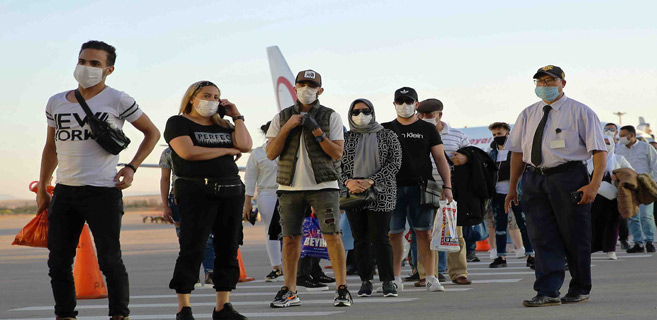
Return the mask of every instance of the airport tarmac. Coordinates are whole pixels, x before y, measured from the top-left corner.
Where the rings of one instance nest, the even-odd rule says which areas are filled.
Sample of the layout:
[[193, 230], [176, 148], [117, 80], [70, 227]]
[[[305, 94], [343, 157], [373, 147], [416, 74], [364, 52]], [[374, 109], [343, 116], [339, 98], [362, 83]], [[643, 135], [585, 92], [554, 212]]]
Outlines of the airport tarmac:
[[[531, 298], [535, 293], [532, 289], [534, 274], [525, 264], [524, 259], [509, 258], [509, 268], [489, 269], [490, 260], [486, 252], [477, 253], [482, 262], [468, 264], [472, 285], [462, 286], [447, 283], [445, 292], [428, 292], [423, 288], [414, 288], [412, 283], [406, 281], [404, 289], [397, 298], [385, 298], [376, 294], [368, 298], [355, 297], [361, 282], [357, 276], [348, 276], [348, 285], [355, 299], [351, 308], [335, 308], [332, 303], [334, 286], [329, 291], [309, 292], [299, 287], [302, 306], [282, 309], [270, 309], [269, 304], [282, 283], [265, 283], [263, 278], [271, 270], [264, 243], [265, 239], [262, 222], [257, 222], [255, 226], [245, 224], [245, 241], [241, 250], [248, 276], [255, 277], [255, 281], [239, 284], [231, 299], [236, 309], [250, 318], [333, 319], [499, 319], [657, 319], [657, 262], [654, 254], [628, 254], [618, 250], [618, 261], [609, 261], [600, 253], [594, 254], [592, 262], [593, 288], [590, 301], [578, 304], [539, 308], [524, 308], [521, 300]], [[157, 212], [131, 212], [125, 214], [121, 236], [125, 264], [130, 275], [131, 305], [131, 320], [174, 319], [177, 306], [175, 292], [168, 288], [178, 250], [175, 232], [172, 225], [142, 223], [143, 216]], [[54, 319], [53, 303], [46, 262], [48, 249], [11, 246], [14, 235], [32, 218], [27, 215], [15, 216], [0, 216], [0, 320], [13, 319]], [[212, 288], [199, 288], [192, 293], [194, 316], [198, 319], [210, 319], [215, 296]], [[79, 320], [107, 319], [107, 299], [78, 301]], [[411, 272], [407, 266], [403, 272], [404, 277]]]

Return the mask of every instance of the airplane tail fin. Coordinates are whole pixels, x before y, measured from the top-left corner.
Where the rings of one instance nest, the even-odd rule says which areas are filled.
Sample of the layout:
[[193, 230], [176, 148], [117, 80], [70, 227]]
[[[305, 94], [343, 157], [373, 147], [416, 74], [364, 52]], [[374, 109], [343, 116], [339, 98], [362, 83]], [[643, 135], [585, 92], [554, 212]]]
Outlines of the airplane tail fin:
[[295, 80], [293, 74], [281, 52], [278, 46], [267, 47], [267, 52], [272, 79], [276, 96], [277, 107], [279, 112], [284, 108], [288, 107], [294, 104], [296, 100], [296, 93], [294, 90], [294, 86]]

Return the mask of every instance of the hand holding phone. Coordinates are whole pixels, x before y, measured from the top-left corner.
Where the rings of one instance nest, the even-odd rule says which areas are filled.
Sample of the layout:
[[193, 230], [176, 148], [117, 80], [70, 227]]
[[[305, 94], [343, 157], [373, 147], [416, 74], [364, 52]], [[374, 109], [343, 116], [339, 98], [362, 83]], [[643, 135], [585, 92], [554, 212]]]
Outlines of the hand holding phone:
[[583, 194], [583, 192], [581, 191], [577, 191], [570, 193], [571, 197], [571, 201], [576, 204], [577, 204], [581, 201]]

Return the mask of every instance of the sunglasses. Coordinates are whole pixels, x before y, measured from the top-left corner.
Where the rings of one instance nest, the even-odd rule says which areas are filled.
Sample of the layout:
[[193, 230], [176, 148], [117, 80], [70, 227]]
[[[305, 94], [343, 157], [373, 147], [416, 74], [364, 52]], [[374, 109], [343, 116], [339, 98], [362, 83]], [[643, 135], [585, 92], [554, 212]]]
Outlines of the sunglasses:
[[366, 115], [370, 115], [372, 114], [372, 110], [368, 109], [361, 109], [357, 110], [353, 110], [352, 112], [352, 115], [357, 116], [362, 113], [362, 114]]
[[415, 100], [411, 98], [406, 97], [404, 98], [400, 98], [395, 100], [395, 103], [398, 104], [411, 104], [415, 103]]

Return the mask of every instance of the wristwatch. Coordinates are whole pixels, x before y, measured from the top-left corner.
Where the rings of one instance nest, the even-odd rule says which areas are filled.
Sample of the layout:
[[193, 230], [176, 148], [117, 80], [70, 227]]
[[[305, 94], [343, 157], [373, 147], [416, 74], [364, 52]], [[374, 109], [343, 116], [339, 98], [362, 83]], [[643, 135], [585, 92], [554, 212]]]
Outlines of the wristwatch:
[[325, 137], [326, 139], [326, 133], [323, 132], [320, 136], [316, 136], [315, 139], [317, 142], [321, 142], [324, 141]]
[[234, 122], [237, 120], [241, 119], [243, 122], [245, 119], [243, 115], [240, 115], [236, 117], [231, 118], [233, 119], [233, 123]]

